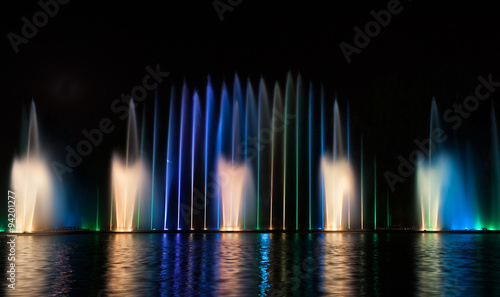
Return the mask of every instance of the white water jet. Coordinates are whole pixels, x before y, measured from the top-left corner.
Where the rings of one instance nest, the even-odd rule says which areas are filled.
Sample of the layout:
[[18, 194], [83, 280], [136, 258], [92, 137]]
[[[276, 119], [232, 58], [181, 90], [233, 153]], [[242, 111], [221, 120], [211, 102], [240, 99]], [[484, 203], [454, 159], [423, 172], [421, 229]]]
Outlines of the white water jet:
[[112, 197], [115, 209], [115, 220], [113, 226], [115, 231], [131, 231], [135, 228], [137, 219], [135, 215], [136, 205], [140, 193], [144, 190], [147, 183], [148, 171], [143, 161], [140, 157], [139, 150], [137, 127], [135, 111], [133, 100], [130, 103], [126, 153], [124, 160], [115, 153], [113, 154], [112, 163], [112, 175], [111, 179], [112, 187]]
[[222, 225], [220, 229], [224, 231], [231, 231], [243, 229], [244, 197], [245, 195], [245, 182], [249, 175], [250, 171], [247, 165], [236, 165], [226, 161], [221, 157], [218, 162], [218, 174], [220, 182], [220, 191], [222, 207]]
[[444, 200], [444, 191], [448, 186], [448, 172], [451, 167], [447, 158], [441, 157], [433, 161], [432, 166], [427, 162], [419, 161], [417, 168], [417, 196], [419, 203], [421, 218], [421, 226], [422, 230], [441, 230], [443, 226], [442, 223], [441, 213]]
[[52, 185], [52, 179], [50, 175], [48, 167], [40, 152], [40, 148], [38, 128], [36, 112], [34, 101], [31, 106], [29, 122], [27, 134], [27, 146], [25, 155], [14, 159], [11, 175], [11, 186], [14, 193], [15, 191], [15, 232], [28, 232], [40, 230], [51, 227], [51, 213], [53, 208]]
[[344, 209], [344, 200], [350, 199], [348, 197], [353, 197], [354, 181], [353, 173], [346, 159], [335, 160], [330, 157], [324, 156], [321, 161], [321, 168], [324, 178], [325, 200], [325, 230], [340, 230], [342, 227], [342, 217]]

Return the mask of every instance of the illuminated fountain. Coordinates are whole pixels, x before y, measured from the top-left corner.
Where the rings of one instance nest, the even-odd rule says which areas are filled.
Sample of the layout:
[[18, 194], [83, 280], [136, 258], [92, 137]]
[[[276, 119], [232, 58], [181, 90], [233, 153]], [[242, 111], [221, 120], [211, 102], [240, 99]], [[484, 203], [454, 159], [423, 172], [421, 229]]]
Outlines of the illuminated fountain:
[[23, 140], [27, 143], [22, 146], [27, 148], [22, 157], [14, 159], [11, 176], [11, 184], [13, 192], [15, 192], [16, 214], [16, 232], [28, 232], [40, 230], [51, 227], [51, 220], [53, 207], [52, 182], [48, 167], [40, 152], [40, 145], [36, 111], [34, 103], [32, 101], [27, 131], [23, 132]]
[[[349, 204], [349, 199], [353, 196], [354, 184], [354, 176], [347, 157], [343, 153], [343, 147], [339, 111], [337, 102], [334, 103], [334, 148], [333, 157], [324, 155], [321, 161], [321, 169], [323, 174], [324, 184], [324, 230], [331, 230], [347, 229], [346, 224], [342, 221], [346, 221], [345, 213], [349, 216], [350, 208], [345, 206]], [[349, 225], [349, 218], [346, 219]]]
[[[221, 112], [219, 120], [218, 143], [218, 172], [220, 197], [219, 198], [222, 214], [220, 230], [229, 231], [245, 229], [247, 224], [246, 219], [246, 212], [253, 214], [255, 209], [254, 204], [255, 198], [255, 194], [252, 190], [254, 186], [252, 181], [250, 165], [247, 162], [246, 154], [241, 154], [238, 152], [240, 139], [247, 139], [245, 122], [246, 116], [241, 108], [243, 100], [238, 78], [236, 76], [232, 106], [232, 116], [226, 89], [223, 90], [223, 99], [221, 107]], [[230, 155], [230, 161], [226, 161], [224, 155]], [[255, 98], [246, 98], [252, 100]]]
[[222, 215], [222, 224], [220, 229], [226, 231], [240, 230], [243, 229], [244, 196], [245, 182], [248, 177], [248, 173], [249, 169], [244, 165], [235, 165], [230, 162], [228, 162], [221, 158], [218, 163], [220, 183]]
[[427, 158], [421, 157], [417, 163], [417, 171], [416, 175], [417, 181], [417, 204], [420, 214], [420, 225], [422, 230], [441, 230], [443, 227], [443, 213], [442, 211], [445, 193], [445, 189], [449, 188], [449, 177], [452, 161], [449, 156], [442, 147], [438, 148], [432, 139], [432, 131], [435, 129], [440, 129], [440, 125], [437, 107], [434, 97], [431, 104], [430, 125], [429, 133], [430, 139]]
[[422, 230], [440, 230], [442, 227], [442, 219], [440, 211], [443, 205], [443, 189], [448, 186], [449, 177], [447, 177], [449, 165], [450, 165], [449, 160], [443, 158], [438, 162], [436, 159], [431, 166], [430, 162], [420, 161], [417, 171], [418, 196], [421, 218], [420, 225]]
[[[492, 152], [492, 176], [491, 183], [493, 186], [491, 190], [491, 202], [489, 212], [487, 217], [489, 218], [487, 222], [478, 222], [481, 223], [486, 223], [487, 228], [490, 229], [496, 230], [500, 229], [500, 221], [498, 218], [497, 214], [500, 208], [500, 145], [498, 137], [498, 131], [496, 121], [496, 117], [493, 104], [492, 106], [491, 117], [491, 130]], [[483, 227], [485, 225], [480, 225], [479, 227]]]
[[441, 128], [436, 102], [434, 98], [431, 107], [429, 154], [427, 158], [420, 158], [417, 163], [417, 205], [420, 216], [419, 226], [423, 230], [461, 230], [474, 228], [473, 216], [479, 216], [479, 212], [475, 211], [474, 203], [477, 199], [474, 176], [474, 168], [471, 159], [471, 154], [467, 148], [465, 154], [461, 154], [458, 147], [451, 148], [442, 144], [437, 143], [433, 131]]
[[[316, 93], [312, 83], [306, 85], [299, 74], [295, 79], [289, 72], [282, 89], [279, 82], [274, 83], [272, 91], [268, 93], [264, 79], [259, 79], [258, 88], [254, 88], [250, 80], [241, 85], [237, 74], [229, 87], [224, 81], [218, 93], [209, 79], [204, 94], [198, 90], [190, 90], [184, 81], [179, 93], [173, 86], [169, 102], [165, 174], [165, 192], [164, 201], [155, 201], [154, 206], [164, 204], [163, 230], [267, 230], [272, 229], [301, 230], [350, 228], [351, 218], [351, 203], [354, 199], [354, 178], [349, 159], [349, 121], [347, 116], [347, 131], [341, 131], [338, 104], [325, 100], [323, 89]], [[335, 149], [331, 158], [326, 157], [327, 145], [331, 141], [330, 129], [325, 129], [326, 121], [334, 127], [333, 142]], [[325, 101], [333, 116], [325, 115]], [[347, 142], [342, 142], [341, 132], [347, 137]], [[321, 112], [321, 117], [315, 116]]]
[[136, 223], [137, 219], [135, 215], [135, 211], [138, 197], [145, 188], [146, 183], [148, 180], [148, 172], [144, 163], [139, 153], [139, 147], [135, 109], [133, 101], [131, 99], [130, 104], [127, 133], [127, 142], [125, 158], [123, 159], [114, 153], [112, 161], [112, 175], [111, 179], [112, 189], [112, 202], [114, 205], [114, 212], [112, 207], [112, 211], [111, 220], [115, 214], [115, 221], [111, 223], [113, 230], [120, 231], [130, 231], [136, 228]]

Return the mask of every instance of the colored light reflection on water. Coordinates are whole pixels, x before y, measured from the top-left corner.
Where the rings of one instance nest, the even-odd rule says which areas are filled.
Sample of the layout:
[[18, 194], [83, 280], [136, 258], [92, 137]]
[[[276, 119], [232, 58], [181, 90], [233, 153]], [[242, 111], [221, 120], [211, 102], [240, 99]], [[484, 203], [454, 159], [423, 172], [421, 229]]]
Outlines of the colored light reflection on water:
[[[51, 236], [18, 236], [16, 247], [16, 291], [3, 286], [0, 290], [1, 296], [47, 296], [51, 295], [114, 296], [230, 295], [243, 296], [308, 296], [338, 294], [345, 296], [371, 296], [375, 295], [414, 296], [464, 296], [493, 295], [500, 290], [500, 259], [496, 256], [500, 241], [500, 237], [494, 234], [384, 234], [362, 233], [266, 233], [130, 234], [114, 234]], [[7, 259], [1, 256], [0, 263], [6, 272]], [[0, 253], [7, 254], [8, 245], [0, 245]]]

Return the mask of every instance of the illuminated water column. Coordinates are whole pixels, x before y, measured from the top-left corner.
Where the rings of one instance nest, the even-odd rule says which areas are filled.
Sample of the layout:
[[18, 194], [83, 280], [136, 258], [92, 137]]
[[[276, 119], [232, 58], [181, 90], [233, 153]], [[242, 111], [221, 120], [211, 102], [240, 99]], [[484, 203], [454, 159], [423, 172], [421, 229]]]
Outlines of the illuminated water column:
[[[264, 129], [268, 129], [265, 122], [265, 115], [259, 111], [263, 104], [263, 99], [267, 105], [267, 94], [262, 94], [265, 90], [259, 90], [258, 98], [255, 96], [253, 87], [249, 79], [247, 79], [245, 98], [245, 108], [244, 113], [240, 112], [240, 116], [244, 117], [244, 121], [240, 121], [244, 124], [244, 129], [240, 129], [244, 139], [236, 150], [241, 151], [242, 144], [244, 144], [244, 154], [243, 163], [247, 165], [251, 170], [252, 177], [245, 180], [244, 229], [260, 229], [262, 216], [261, 210], [262, 190], [263, 184], [261, 178], [263, 169], [260, 165], [262, 160], [266, 160], [264, 168], [269, 168], [269, 161], [263, 157], [265, 156], [263, 134]], [[255, 189], [253, 183], [256, 179], [256, 187]], [[252, 200], [257, 204], [251, 204]]]
[[182, 175], [183, 161], [183, 151], [186, 150], [184, 142], [184, 138], [186, 131], [185, 132], [186, 127], [185, 127], [187, 119], [188, 119], [187, 115], [188, 111], [187, 110], [188, 90], [184, 83], [182, 94], [182, 104], [181, 108], [180, 129], [179, 146], [178, 179], [178, 191], [177, 196], [178, 194], [177, 213], [177, 230], [180, 230], [180, 223], [181, 195]]
[[[288, 134], [289, 132], [288, 125], [285, 125], [284, 136], [283, 134], [284, 139], [283, 152], [283, 222], [282, 229], [285, 230], [286, 228], [286, 205], [287, 183], [287, 165], [288, 161], [287, 156], [288, 146], [289, 148], [288, 141]], [[288, 73], [286, 81], [285, 101], [285, 105], [284, 110], [285, 118], [287, 118], [289, 114], [289, 107], [291, 104], [290, 102], [295, 95], [294, 91], [292, 78], [290, 73]]]
[[[232, 119], [229, 102], [229, 97], [227, 92], [227, 88], [225, 84], [223, 84], [222, 89], [220, 111], [218, 125], [217, 138], [216, 159], [219, 160], [223, 156], [232, 155], [232, 138], [231, 119]], [[217, 229], [220, 229], [220, 221], [221, 223], [220, 214], [221, 207], [222, 185], [223, 187], [222, 181], [220, 178], [220, 169], [218, 168], [217, 169], [219, 177], [217, 201]], [[219, 167], [219, 161], [217, 167]]]
[[[350, 130], [349, 117], [349, 102], [347, 102], [346, 128], [347, 129], [346, 133], [347, 143], [347, 161], [349, 168], [351, 167], [350, 160], [350, 133], [349, 128]], [[347, 201], [348, 207], [348, 229], [350, 229], [351, 219], [351, 210], [350, 206], [351, 200], [350, 193], [348, 193]]]
[[[419, 210], [421, 217], [420, 225], [423, 230], [439, 230], [443, 227], [442, 222], [442, 208], [444, 199], [443, 190], [447, 187], [449, 170], [450, 160], [448, 156], [444, 156], [441, 151], [437, 152], [432, 141], [429, 144], [429, 152], [427, 161], [421, 158], [417, 165], [417, 194]], [[431, 108], [429, 134], [431, 136], [432, 131], [435, 127], [439, 127], [439, 117], [437, 111], [437, 105], [433, 98]]]
[[[270, 203], [270, 229], [274, 229], [273, 222], [273, 205], [277, 202], [273, 200], [275, 190], [274, 185], [278, 181], [280, 176], [279, 172], [280, 166], [279, 161], [285, 158], [278, 158], [278, 155], [282, 154], [284, 150], [283, 143], [279, 141], [283, 138], [278, 135], [285, 130], [285, 123], [282, 119], [284, 114], [283, 109], [282, 98], [279, 85], [276, 81], [274, 88], [273, 97], [272, 128], [272, 134], [271, 171]], [[283, 212], [283, 220], [284, 218], [284, 211]], [[282, 208], [284, 209], [284, 203]], [[283, 203], [285, 201], [283, 198]], [[285, 189], [283, 186], [283, 190]]]
[[[143, 159], [144, 152], [145, 134], [146, 136], [145, 130], [146, 108], [144, 108], [143, 111], [141, 129], [141, 136], [140, 155], [141, 159]], [[137, 209], [137, 230], [140, 230], [140, 221], [141, 205], [142, 191], [140, 191], [138, 196]]]
[[257, 195], [258, 200], [257, 217], [258, 219], [256, 229], [260, 230], [265, 223], [261, 221], [265, 214], [263, 206], [264, 202], [260, 203], [261, 199], [263, 201], [269, 200], [269, 226], [272, 227], [272, 195], [273, 197], [272, 188], [273, 181], [272, 176], [273, 165], [274, 137], [272, 124], [272, 120], [270, 114], [272, 111], [269, 101], [269, 97], [264, 80], [261, 78], [259, 82], [258, 99], [258, 108], [257, 106], [258, 117], [257, 130], [254, 132], [258, 134], [257, 155], [257, 182], [258, 186]]
[[352, 196], [354, 183], [353, 173], [346, 157], [343, 152], [343, 146], [339, 111], [337, 101], [334, 102], [334, 114], [333, 118], [334, 122], [334, 147], [333, 156], [323, 156], [321, 163], [321, 169], [324, 175], [325, 201], [325, 230], [338, 230], [342, 228], [344, 205], [344, 200]]
[[496, 121], [495, 110], [492, 102], [491, 120], [491, 124], [492, 154], [493, 154], [492, 159], [493, 160], [492, 167], [492, 189], [491, 193], [492, 197], [492, 203], [490, 213], [490, 218], [488, 222], [487, 228], [491, 230], [498, 230], [500, 227], [500, 221], [497, 215], [500, 211], [500, 150], [500, 146], [498, 136], [498, 131]]
[[228, 231], [241, 230], [243, 229], [244, 193], [244, 188], [245, 180], [248, 174], [247, 169], [245, 165], [237, 165], [220, 158], [218, 165], [219, 175], [221, 182], [221, 193], [222, 215], [222, 226], [219, 230]]
[[[237, 153], [239, 141], [241, 135], [240, 124], [241, 115], [240, 112], [240, 100], [235, 100], [233, 104], [232, 130], [231, 145], [231, 157], [230, 161], [224, 156], [220, 156], [218, 162], [218, 173], [220, 181], [220, 191], [222, 210], [222, 225], [221, 230], [227, 231], [240, 230], [243, 228], [245, 207], [245, 199], [250, 200], [254, 195], [245, 196], [245, 185], [248, 184], [247, 189], [254, 187], [251, 178], [251, 170], [249, 165], [241, 162], [241, 158]], [[247, 203], [253, 206], [253, 199]]]
[[299, 73], [297, 80], [297, 88], [295, 100], [296, 100], [295, 115], [296, 113], [296, 122], [295, 131], [296, 129], [295, 142], [296, 145], [295, 150], [295, 208], [295, 229], [298, 230], [299, 226], [299, 171], [300, 167], [299, 158], [299, 148], [300, 134], [299, 136], [300, 128], [300, 116], [301, 112], [300, 108], [300, 104], [303, 98], [302, 95], [303, 90], [302, 89], [302, 79]]
[[[261, 132], [263, 128], [262, 121], [263, 116], [261, 110], [263, 103], [264, 97], [268, 98], [265, 90], [265, 86], [262, 79], [260, 80], [259, 87], [257, 111], [254, 111], [258, 114], [257, 117], [257, 131], [256, 129], [257, 137], [257, 170], [257, 183], [256, 198], [257, 202], [256, 213], [256, 229], [259, 230], [260, 228], [260, 210], [261, 176], [261, 155], [262, 153], [260, 147], [262, 141], [261, 138]], [[252, 124], [250, 117], [251, 112], [249, 111], [253, 108], [255, 108], [255, 104], [252, 104], [251, 99], [255, 102], [252, 89], [251, 87], [250, 80], [248, 80], [247, 87], [247, 94], [246, 98], [247, 104], [247, 110], [246, 117], [247, 115], [246, 126], [246, 138], [249, 139], [249, 135], [248, 130]], [[248, 159], [248, 154], [247, 156], [248, 148], [245, 152], [245, 164]]]
[[174, 92], [172, 87], [171, 99], [169, 110], [168, 131], [167, 146], [166, 160], [165, 185], [165, 198], [164, 221], [164, 227], [163, 225], [164, 230], [168, 230], [167, 226], [168, 220], [168, 207], [170, 199], [170, 195], [172, 183], [172, 175], [173, 157], [174, 159], [173, 150], [173, 144], [174, 146], [173, 136], [175, 128], [174, 127]]
[[312, 112], [313, 106], [314, 92], [312, 83], [310, 83], [309, 88], [308, 122], [308, 199], [309, 197], [308, 206], [309, 226], [309, 230], [313, 229], [312, 228]]
[[34, 231], [50, 227], [53, 208], [53, 187], [49, 169], [41, 153], [36, 111], [34, 102], [32, 101], [27, 131], [23, 131], [22, 139], [27, 144], [22, 147], [23, 153], [21, 157], [14, 159], [11, 174], [11, 187], [15, 193], [16, 203], [15, 213], [16, 225], [16, 232]]
[[127, 138], [126, 153], [123, 161], [116, 152], [113, 154], [112, 163], [112, 195], [115, 206], [116, 221], [115, 230], [120, 231], [131, 231], [134, 227], [134, 213], [138, 195], [144, 188], [145, 182], [148, 180], [147, 175], [147, 171], [139, 152], [137, 127], [134, 102], [130, 99], [129, 118], [127, 132]]
[[194, 182], [195, 162], [195, 158], [196, 136], [198, 119], [201, 115], [199, 99], [197, 92], [195, 92], [193, 96], [192, 124], [191, 147], [191, 197], [190, 210], [191, 208], [190, 217], [190, 229], [193, 230], [194, 228], [193, 224], [194, 214]]
[[[324, 89], [322, 85], [321, 87], [321, 156], [324, 156], [324, 95]], [[325, 203], [325, 199], [324, 182], [325, 184], [324, 174], [322, 170], [321, 172], [321, 212], [322, 220], [321, 218], [322, 225], [322, 229], [326, 228], [325, 227], [325, 209], [324, 207]]]
[[211, 125], [214, 118], [213, 114], [214, 112], [214, 95], [212, 85], [211, 85], [210, 76], [208, 79], [206, 91], [206, 102], [205, 125], [205, 154], [204, 158], [205, 162], [205, 168], [204, 199], [204, 229], [207, 230], [207, 198], [208, 194], [207, 190], [208, 178], [209, 158], [211, 161], [212, 151], [208, 149], [214, 146], [211, 145], [213, 142], [211, 136]]
[[157, 127], [158, 107], [158, 100], [157, 95], [158, 97], [157, 90], [155, 94], [154, 116], [154, 121], [153, 142], [153, 146], [152, 167], [152, 172], [151, 176], [152, 180], [151, 185], [151, 219], [150, 230], [154, 230], [153, 226], [154, 210], [154, 198], [155, 176], [156, 154], [157, 131]]

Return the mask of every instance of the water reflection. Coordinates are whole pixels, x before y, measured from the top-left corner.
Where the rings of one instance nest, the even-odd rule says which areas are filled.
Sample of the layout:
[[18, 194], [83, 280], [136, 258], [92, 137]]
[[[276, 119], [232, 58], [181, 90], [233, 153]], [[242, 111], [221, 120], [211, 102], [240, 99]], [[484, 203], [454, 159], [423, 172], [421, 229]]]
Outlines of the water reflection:
[[[500, 236], [493, 234], [385, 234], [359, 233], [277, 233], [265, 234], [251, 233], [205, 234], [117, 234], [50, 236], [18, 236], [16, 246], [16, 290], [9, 290], [5, 285], [1, 289], [1, 296], [162, 296], [189, 295], [212, 296], [313, 296], [317, 295], [370, 296], [392, 295], [397, 296], [494, 296], [500, 293], [500, 260], [497, 255], [500, 244]], [[3, 243], [0, 247], [2, 271], [0, 277], [7, 278], [7, 245]]]
[[270, 240], [270, 234], [261, 234], [263, 235], [258, 237], [259, 241], [258, 240], [259, 250], [259, 275], [260, 279], [259, 290], [259, 296], [266, 296], [266, 292], [270, 289], [269, 278], [270, 274], [269, 270], [270, 260], [269, 254]]

